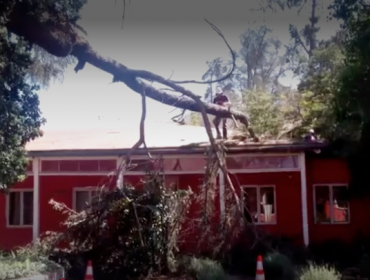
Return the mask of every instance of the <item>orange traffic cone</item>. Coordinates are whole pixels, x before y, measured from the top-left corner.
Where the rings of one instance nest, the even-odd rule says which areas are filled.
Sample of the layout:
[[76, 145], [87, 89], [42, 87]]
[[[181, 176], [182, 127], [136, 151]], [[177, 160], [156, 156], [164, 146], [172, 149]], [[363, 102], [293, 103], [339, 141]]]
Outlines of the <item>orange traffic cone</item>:
[[88, 262], [86, 271], [84, 280], [92, 280], [94, 279], [93, 274], [92, 263], [90, 259]]
[[257, 261], [256, 276], [255, 280], [265, 280], [264, 270], [263, 267], [263, 262], [262, 257], [260, 254], [257, 259]]

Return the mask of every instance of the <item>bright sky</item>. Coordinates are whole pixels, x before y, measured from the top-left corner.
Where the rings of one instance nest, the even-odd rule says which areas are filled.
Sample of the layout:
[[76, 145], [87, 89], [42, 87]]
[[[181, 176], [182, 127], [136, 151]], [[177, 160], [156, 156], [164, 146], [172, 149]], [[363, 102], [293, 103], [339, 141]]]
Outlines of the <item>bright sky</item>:
[[[239, 36], [252, 24], [256, 26], [266, 24], [283, 43], [287, 43], [290, 39], [288, 30], [289, 22], [301, 27], [307, 23], [309, 9], [299, 16], [293, 11], [280, 12], [276, 14], [255, 12], [250, 12], [250, 1], [242, 0], [133, 0], [128, 7], [124, 24], [122, 29], [122, 13], [123, 5], [121, 1], [107, 0], [89, 0], [82, 13], [82, 19], [79, 23], [88, 33], [88, 38], [93, 47], [103, 55], [109, 56], [131, 68], [148, 70], [167, 78], [173, 73], [172, 79], [179, 80], [200, 79], [207, 70], [206, 62], [221, 57], [228, 59], [229, 53], [221, 38], [203, 21], [205, 17], [221, 30], [233, 49], [239, 51], [241, 47]], [[74, 65], [67, 69], [63, 83], [52, 83], [49, 89], [40, 91], [41, 109], [47, 120], [47, 128], [72, 128], [96, 126], [106, 122], [126, 121], [139, 123], [141, 111], [140, 96], [126, 87], [123, 83], [111, 84], [112, 76], [89, 65], [77, 74], [73, 72]], [[149, 99], [147, 103], [147, 119], [153, 121], [168, 121], [171, 115], [172, 108]], [[327, 22], [326, 17], [327, 11], [324, 11], [321, 22], [320, 38], [329, 38], [339, 26], [336, 22]], [[186, 85], [187, 88], [200, 95], [204, 94], [206, 85]], [[297, 81], [288, 77], [281, 80], [282, 84], [295, 86]], [[326, 6], [330, 0], [324, 0]]]

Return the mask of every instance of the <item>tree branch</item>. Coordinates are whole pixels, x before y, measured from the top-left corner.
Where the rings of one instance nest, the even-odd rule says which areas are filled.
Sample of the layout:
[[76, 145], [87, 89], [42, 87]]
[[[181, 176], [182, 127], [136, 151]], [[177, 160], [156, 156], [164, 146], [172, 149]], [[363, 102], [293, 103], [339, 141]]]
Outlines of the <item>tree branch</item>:
[[[132, 90], [140, 94], [145, 90], [146, 96], [167, 105], [173, 106], [175, 103], [177, 108], [197, 112], [201, 112], [195, 100], [199, 100], [204, 106], [206, 113], [212, 115], [224, 118], [232, 118], [232, 115], [247, 127], [252, 137], [256, 139], [253, 130], [249, 128], [250, 124], [248, 116], [240, 112], [233, 110], [229, 110], [220, 106], [208, 103], [202, 102], [197, 95], [186, 89], [162, 77], [147, 71], [137, 70], [133, 70], [118, 62], [110, 58], [104, 57], [99, 54], [92, 48], [87, 40], [79, 35], [72, 25], [67, 28], [63, 25], [51, 25], [39, 22], [29, 16], [22, 8], [19, 1], [11, 14], [7, 23], [7, 27], [9, 31], [43, 48], [51, 54], [60, 57], [65, 57], [71, 55], [77, 58], [79, 62], [75, 69], [77, 71], [82, 70], [86, 62], [108, 73], [112, 74], [115, 81], [120, 81], [126, 84]], [[159, 90], [139, 80], [138, 78], [159, 82], [185, 95], [184, 97]]]
[[198, 84], [206, 84], [217, 83], [223, 81], [227, 79], [231, 76], [234, 71], [236, 67], [236, 55], [220, 30], [213, 24], [206, 19], [204, 20], [211, 26], [213, 30], [215, 30], [218, 34], [223, 40], [230, 51], [232, 58], [232, 67], [228, 72], [227, 74], [222, 77], [215, 80], [205, 81], [188, 80], [186, 81], [173, 81], [172, 79], [172, 82], [179, 84], [193, 83]]
[[[142, 99], [141, 103], [142, 107], [142, 113], [140, 121], [139, 130], [139, 139], [133, 146], [130, 150], [126, 157], [126, 162], [129, 162], [130, 160], [131, 154], [136, 150], [142, 145], [144, 146], [144, 148], [148, 150], [145, 139], [145, 129], [146, 109], [146, 98], [145, 87], [142, 93]], [[149, 151], [148, 152], [148, 154], [151, 159], [151, 157]]]
[[292, 28], [294, 28], [294, 38], [299, 45], [301, 45], [304, 50], [307, 54], [308, 55], [309, 55], [310, 57], [311, 53], [303, 42], [299, 33], [296, 27], [292, 25]]

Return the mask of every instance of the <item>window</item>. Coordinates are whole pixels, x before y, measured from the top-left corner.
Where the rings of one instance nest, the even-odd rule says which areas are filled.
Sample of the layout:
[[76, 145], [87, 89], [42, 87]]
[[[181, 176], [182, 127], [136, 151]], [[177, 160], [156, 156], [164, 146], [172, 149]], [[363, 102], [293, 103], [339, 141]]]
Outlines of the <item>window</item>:
[[321, 224], [349, 223], [349, 203], [347, 194], [348, 187], [345, 185], [315, 185], [314, 188], [314, 203], [315, 219], [316, 223]]
[[8, 196], [8, 226], [33, 226], [33, 191], [11, 191]]
[[115, 160], [41, 160], [41, 171], [46, 173], [49, 172], [107, 172], [116, 170], [117, 161]]
[[154, 161], [150, 159], [132, 159], [127, 167], [127, 172], [146, 172], [151, 171], [156, 169], [155, 166], [155, 161]]
[[248, 186], [244, 188], [244, 199], [245, 213], [247, 221], [250, 222], [272, 224], [276, 223], [276, 208], [275, 191], [275, 187], [271, 186]]
[[98, 199], [100, 191], [95, 188], [82, 188], [80, 189], [75, 189], [74, 194], [74, 210], [77, 212], [85, 211], [87, 208], [87, 206], [91, 204], [96, 199]]
[[127, 168], [127, 172], [139, 172], [141, 173], [154, 170], [159, 170], [163, 169], [166, 174], [169, 172], [176, 173], [185, 173], [189, 172], [194, 173], [202, 173], [203, 175], [206, 166], [206, 162], [205, 158], [201, 157], [193, 157], [191, 158], [163, 158], [162, 160], [140, 159], [132, 159], [129, 166]]
[[285, 156], [244, 156], [226, 157], [226, 163], [229, 169], [234, 169], [236, 170], [245, 169], [299, 169], [298, 156], [294, 155], [288, 155], [290, 156], [283, 155]]
[[184, 172], [188, 171], [193, 172], [198, 172], [203, 173], [205, 169], [207, 163], [205, 159], [206, 158], [165, 158], [163, 161], [163, 167], [165, 171], [170, 171], [179, 172], [184, 171]]

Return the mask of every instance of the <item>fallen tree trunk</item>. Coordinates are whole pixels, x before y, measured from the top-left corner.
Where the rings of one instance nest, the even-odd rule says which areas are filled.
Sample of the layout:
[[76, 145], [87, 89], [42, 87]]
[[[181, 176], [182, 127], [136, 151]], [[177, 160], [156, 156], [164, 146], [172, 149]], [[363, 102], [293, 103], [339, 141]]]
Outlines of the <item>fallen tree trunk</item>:
[[[113, 75], [113, 81], [121, 81], [134, 91], [141, 94], [145, 91], [146, 96], [164, 104], [196, 112], [200, 112], [199, 106], [194, 99], [195, 94], [176, 84], [159, 76], [147, 71], [137, 70], [130, 69], [124, 65], [110, 58], [103, 57], [92, 48], [87, 40], [78, 34], [77, 30], [74, 24], [66, 22], [62, 23], [51, 23], [47, 21], [42, 22], [38, 19], [31, 16], [22, 8], [22, 2], [18, 2], [10, 15], [7, 25], [8, 30], [13, 33], [24, 38], [28, 41], [41, 47], [51, 54], [58, 57], [65, 57], [71, 55], [78, 59], [78, 63], [75, 69], [76, 72], [84, 68], [86, 62], [104, 71]], [[218, 116], [225, 118], [232, 118], [232, 116], [249, 128], [249, 119], [247, 115], [234, 110], [229, 110], [219, 106], [209, 103], [202, 102], [207, 114]], [[185, 96], [167, 92], [157, 89], [140, 79], [157, 82], [167, 85]], [[253, 130], [249, 129], [250, 135], [255, 138]]]

